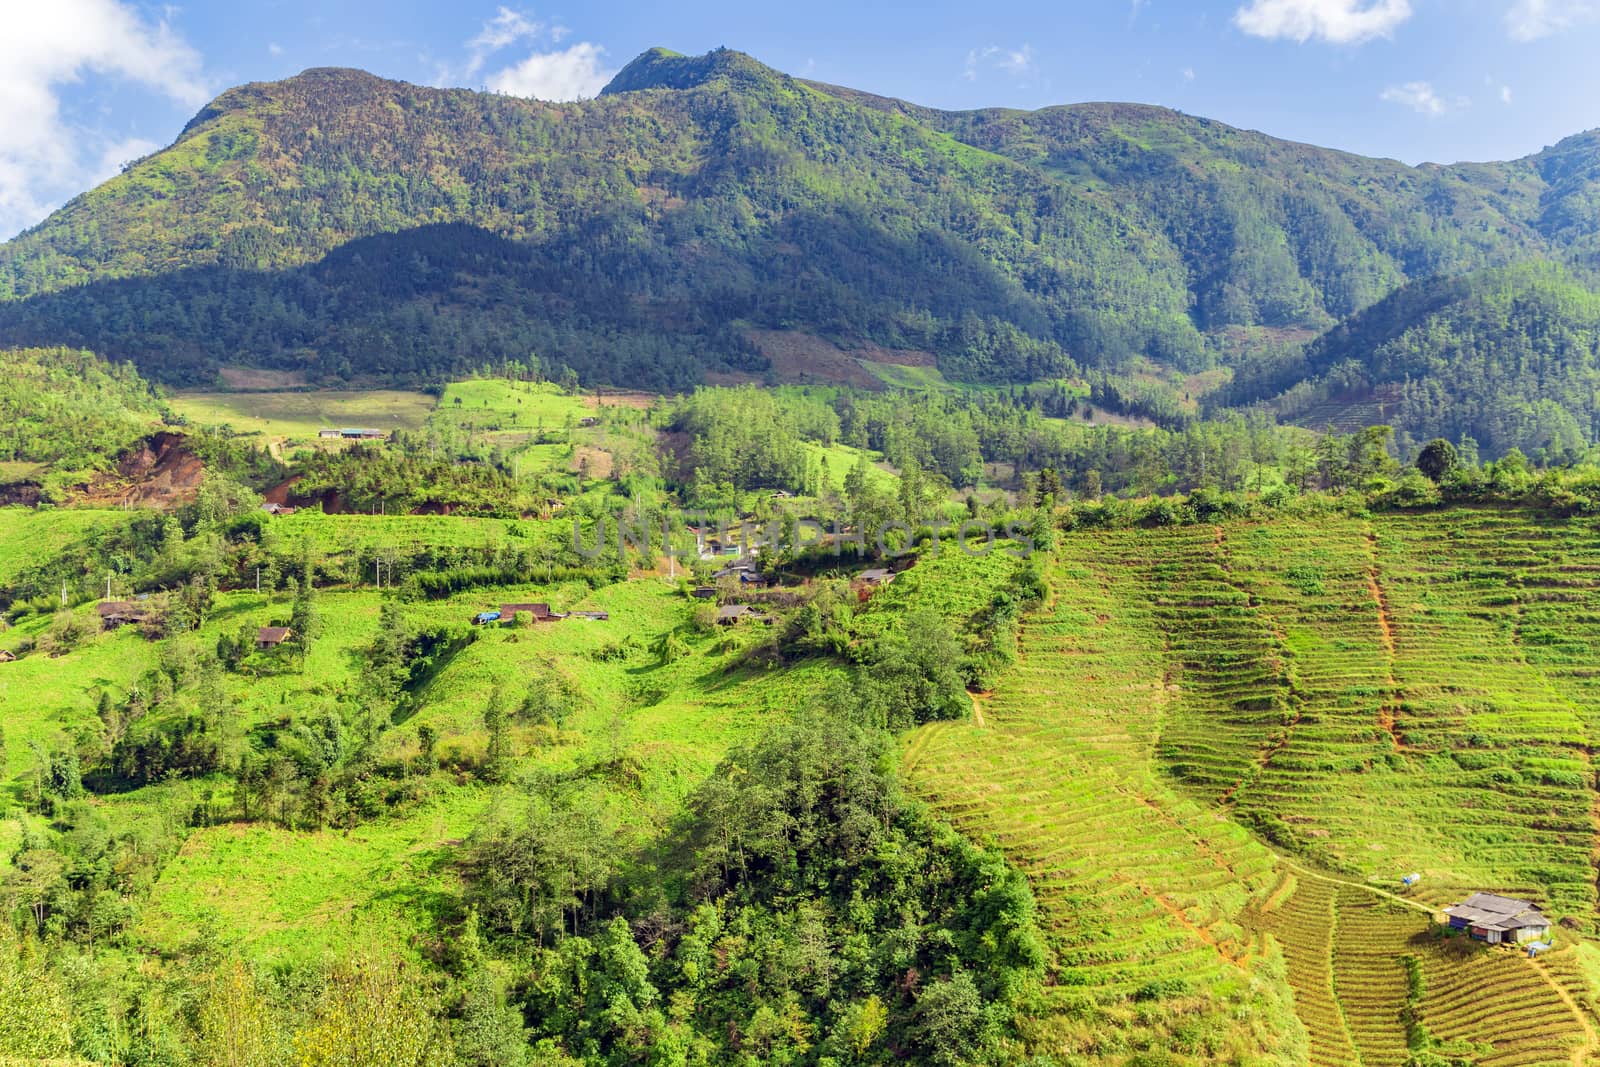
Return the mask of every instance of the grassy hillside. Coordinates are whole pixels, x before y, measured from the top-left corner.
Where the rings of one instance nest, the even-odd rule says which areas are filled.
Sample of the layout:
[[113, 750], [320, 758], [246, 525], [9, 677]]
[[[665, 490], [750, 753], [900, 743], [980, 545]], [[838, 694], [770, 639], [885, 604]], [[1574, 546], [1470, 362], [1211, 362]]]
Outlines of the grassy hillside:
[[[1279, 1062], [1403, 1064], [1410, 1053], [1468, 1054], [1481, 1063], [1574, 1063], [1575, 1050], [1594, 1047], [1593, 945], [1563, 928], [1556, 951], [1538, 964], [1430, 934], [1430, 911], [1483, 887], [1531, 897], [1584, 932], [1595, 922], [1591, 672], [1580, 662], [1600, 593], [1592, 523], [1547, 522], [1519, 512], [1463, 510], [1435, 514], [1066, 534], [1059, 549], [1050, 608], [1025, 622], [1018, 667], [976, 701], [971, 725], [928, 725], [909, 738], [904, 765], [912, 785], [967, 833], [994, 840], [1033, 878], [1053, 952], [1049, 1015], [1036, 1038], [1094, 1061], [1165, 1049], [1195, 1063], [1268, 1056]], [[1392, 896], [1413, 870], [1424, 878], [1406, 901]], [[1502, 1011], [1528, 1019], [1526, 1027], [1501, 1028]]]

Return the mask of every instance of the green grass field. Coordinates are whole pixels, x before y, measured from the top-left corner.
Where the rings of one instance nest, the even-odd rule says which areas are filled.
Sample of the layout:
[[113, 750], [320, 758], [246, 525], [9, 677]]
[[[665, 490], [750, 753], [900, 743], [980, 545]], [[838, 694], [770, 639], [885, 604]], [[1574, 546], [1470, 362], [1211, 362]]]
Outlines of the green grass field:
[[239, 434], [260, 434], [268, 443], [299, 444], [316, 441], [319, 429], [350, 427], [372, 428], [388, 433], [421, 428], [436, 405], [433, 397], [420, 393], [391, 390], [344, 391], [314, 390], [271, 392], [179, 392], [169, 401], [174, 411], [196, 424], [229, 427]]
[[886, 492], [896, 492], [900, 479], [878, 453], [854, 448], [843, 444], [828, 446], [809, 441], [803, 442], [812, 471], [825, 491], [842, 492], [845, 480], [864, 454], [869, 463], [868, 475], [871, 484]]
[[10, 582], [22, 571], [47, 561], [69, 545], [91, 535], [96, 530], [129, 521], [130, 512], [83, 508], [35, 509], [19, 507], [0, 507], [0, 583]]

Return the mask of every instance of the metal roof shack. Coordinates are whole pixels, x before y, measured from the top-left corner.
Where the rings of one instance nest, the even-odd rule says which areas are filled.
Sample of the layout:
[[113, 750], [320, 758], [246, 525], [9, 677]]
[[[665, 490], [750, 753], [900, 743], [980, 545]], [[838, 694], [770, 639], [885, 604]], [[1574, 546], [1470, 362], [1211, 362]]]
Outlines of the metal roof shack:
[[560, 617], [552, 614], [548, 603], [540, 602], [532, 603], [502, 604], [499, 609], [500, 621], [508, 623], [514, 622], [517, 613], [527, 613], [533, 616], [535, 622], [550, 621]]
[[1450, 928], [1465, 930], [1475, 939], [1493, 944], [1525, 942], [1547, 938], [1551, 923], [1532, 902], [1481, 892], [1474, 894], [1461, 903], [1444, 910]]

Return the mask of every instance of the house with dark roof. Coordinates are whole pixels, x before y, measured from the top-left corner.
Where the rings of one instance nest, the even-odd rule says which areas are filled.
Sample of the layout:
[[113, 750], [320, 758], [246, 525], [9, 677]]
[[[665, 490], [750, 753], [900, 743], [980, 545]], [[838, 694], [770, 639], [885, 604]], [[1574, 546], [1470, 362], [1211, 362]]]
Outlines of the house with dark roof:
[[716, 622], [721, 625], [734, 625], [748, 620], [761, 622], [767, 625], [771, 625], [776, 621], [776, 617], [762, 612], [755, 607], [747, 604], [729, 604], [718, 608]]
[[502, 604], [499, 610], [500, 621], [507, 623], [514, 623], [517, 613], [525, 613], [530, 614], [535, 622], [542, 622], [553, 621], [561, 617], [552, 614], [548, 603], [540, 602], [524, 603]]
[[1472, 895], [1461, 903], [1445, 909], [1448, 924], [1452, 929], [1465, 930], [1472, 938], [1492, 944], [1517, 944], [1545, 939], [1549, 936], [1550, 922], [1530, 901], [1479, 892]]
[[150, 616], [152, 609], [148, 603], [140, 601], [102, 601], [96, 605], [96, 610], [101, 620], [103, 629], [110, 630], [124, 625], [143, 622]]
[[293, 638], [294, 632], [290, 627], [271, 626], [259, 628], [255, 645], [258, 650], [265, 650], [277, 648]]

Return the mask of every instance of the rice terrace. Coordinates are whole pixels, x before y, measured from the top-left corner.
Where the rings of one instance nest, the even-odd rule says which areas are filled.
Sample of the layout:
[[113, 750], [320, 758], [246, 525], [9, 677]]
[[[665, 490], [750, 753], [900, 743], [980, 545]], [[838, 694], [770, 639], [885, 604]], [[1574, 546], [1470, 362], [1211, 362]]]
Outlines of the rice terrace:
[[[1600, 134], [1592, 130], [1600, 7], [1569, 1], [1254, 0], [1049, 5], [921, 6], [914, 27], [883, 5], [724, 8], [599, 0], [568, 13], [487, 2], [233, 6], [70, 0], [0, 15], [0, 292], [0, 1067], [1600, 1067]], [[682, 55], [657, 39], [756, 38], [795, 75], [727, 47]], [[1060, 103], [1063, 87], [1144, 103]]]

